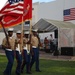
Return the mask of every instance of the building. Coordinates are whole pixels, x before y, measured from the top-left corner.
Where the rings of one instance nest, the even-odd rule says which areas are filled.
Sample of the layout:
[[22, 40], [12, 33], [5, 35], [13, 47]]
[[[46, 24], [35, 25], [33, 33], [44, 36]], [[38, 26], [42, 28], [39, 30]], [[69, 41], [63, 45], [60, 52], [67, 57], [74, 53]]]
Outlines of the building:
[[[63, 16], [63, 14], [64, 10], [68, 9], [75, 8], [75, 0], [70, 1], [72, 0], [55, 0], [55, 1], [44, 3], [38, 3], [40, 2], [33, 3], [33, 24], [34, 24], [42, 18], [54, 20], [64, 21]], [[75, 20], [69, 20], [69, 22], [71, 22], [75, 24]], [[75, 10], [74, 9], [74, 11], [75, 11]], [[75, 14], [75, 13], [74, 12], [74, 14]]]

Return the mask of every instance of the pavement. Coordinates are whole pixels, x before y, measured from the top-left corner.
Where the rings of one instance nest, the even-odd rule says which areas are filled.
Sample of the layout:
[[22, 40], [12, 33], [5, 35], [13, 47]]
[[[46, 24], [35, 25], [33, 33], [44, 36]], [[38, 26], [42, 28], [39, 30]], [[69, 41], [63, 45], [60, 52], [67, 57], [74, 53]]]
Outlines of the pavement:
[[55, 56], [51, 53], [46, 53], [42, 51], [42, 53], [40, 50], [40, 59], [44, 59], [51, 60], [56, 60], [69, 61], [75, 61], [75, 56], [67, 56], [61, 55]]
[[0, 55], [5, 55], [5, 51], [1, 49], [0, 50]]
[[[40, 51], [39, 56], [40, 60], [41, 59], [53, 60], [57, 60], [61, 61], [59, 60], [66, 61], [75, 61], [75, 56], [67, 56], [61, 55], [55, 56], [51, 53], [47, 53], [44, 51]], [[0, 55], [5, 55], [5, 54], [4, 50], [0, 50]]]

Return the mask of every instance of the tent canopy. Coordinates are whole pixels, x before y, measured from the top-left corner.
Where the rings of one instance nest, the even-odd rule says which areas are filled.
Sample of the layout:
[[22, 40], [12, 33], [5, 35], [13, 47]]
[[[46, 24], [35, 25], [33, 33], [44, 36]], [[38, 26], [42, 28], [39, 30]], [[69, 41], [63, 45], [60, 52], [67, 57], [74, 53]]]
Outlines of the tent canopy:
[[59, 21], [47, 19], [41, 19], [32, 27], [38, 29], [38, 31], [53, 31], [59, 28], [75, 28], [75, 24], [69, 22]]
[[56, 29], [58, 32], [57, 37], [58, 35], [57, 39], [58, 37], [58, 49], [61, 49], [61, 47], [75, 47], [75, 40], [74, 42], [75, 38], [75, 24], [73, 24], [69, 22], [60, 21], [45, 19], [41, 19], [32, 27], [39, 30], [37, 31], [40, 32], [55, 32]]

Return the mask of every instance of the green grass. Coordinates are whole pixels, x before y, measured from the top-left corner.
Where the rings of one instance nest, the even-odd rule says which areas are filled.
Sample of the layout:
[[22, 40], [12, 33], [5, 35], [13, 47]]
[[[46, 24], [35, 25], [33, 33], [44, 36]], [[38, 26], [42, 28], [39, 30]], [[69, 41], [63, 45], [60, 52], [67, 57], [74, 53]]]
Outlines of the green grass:
[[[40, 68], [42, 72], [39, 73], [35, 71], [35, 66], [33, 66], [33, 68], [32, 68], [32, 75], [75, 75], [75, 61], [56, 61], [56, 60], [42, 60], [42, 59], [40, 60]], [[5, 68], [7, 63], [7, 60], [5, 56], [0, 56], [0, 75], [4, 75], [2, 73], [4, 71]], [[15, 66], [16, 66], [16, 59], [13, 66], [13, 64], [12, 75], [15, 75], [15, 69], [17, 68]], [[24, 71], [24, 73], [20, 75], [28, 75], [25, 72], [27, 71]], [[24, 69], [25, 70], [25, 69]]]

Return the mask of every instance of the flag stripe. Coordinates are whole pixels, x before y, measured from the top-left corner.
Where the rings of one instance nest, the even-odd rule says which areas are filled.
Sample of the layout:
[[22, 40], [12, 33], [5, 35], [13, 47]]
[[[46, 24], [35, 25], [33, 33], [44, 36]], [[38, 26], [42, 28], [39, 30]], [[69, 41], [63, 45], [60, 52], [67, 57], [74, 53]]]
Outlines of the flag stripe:
[[[4, 10], [2, 10], [2, 13], [6, 14], [5, 13], [12, 13], [13, 14], [14, 12], [18, 14], [23, 14], [23, 2], [15, 3], [11, 5], [10, 4], [7, 4], [6, 8]], [[20, 12], [22, 12], [20, 13]], [[16, 12], [15, 11], [16, 11]], [[19, 12], [19, 13], [18, 12]]]

